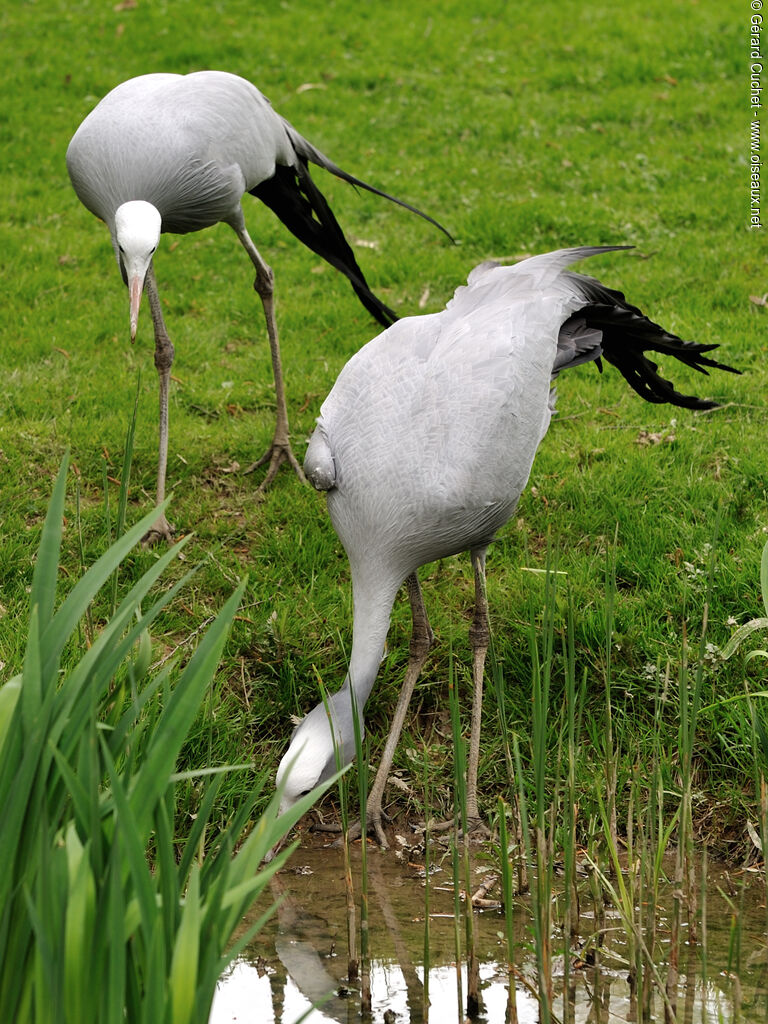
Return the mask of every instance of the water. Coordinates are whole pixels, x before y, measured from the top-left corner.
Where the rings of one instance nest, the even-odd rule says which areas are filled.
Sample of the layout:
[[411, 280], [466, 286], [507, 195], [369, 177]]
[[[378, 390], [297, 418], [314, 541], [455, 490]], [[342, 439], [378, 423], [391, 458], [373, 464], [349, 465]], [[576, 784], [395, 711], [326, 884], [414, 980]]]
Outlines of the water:
[[[271, 897], [283, 899], [276, 915], [220, 981], [209, 1024], [294, 1024], [305, 1012], [309, 1023], [359, 1021], [359, 987], [347, 982], [346, 909], [341, 851], [330, 846], [299, 850], [273, 883]], [[430, 879], [430, 1005], [427, 1019], [423, 1010], [424, 879], [417, 863], [372, 848], [369, 852], [370, 931], [372, 1019], [373, 1024], [420, 1024], [428, 1019], [433, 1024], [464, 1021], [459, 1011], [453, 919], [453, 891], [449, 859]], [[702, 977], [701, 948], [682, 943], [677, 1020], [694, 1023], [768, 1021], [768, 957], [764, 882], [758, 877], [711, 864], [708, 871], [706, 977]], [[553, 940], [555, 1015], [576, 1022], [636, 1021], [627, 978], [626, 945], [620, 916], [609, 908], [599, 973], [579, 960], [577, 944], [570, 949], [571, 977], [568, 1001], [563, 1008], [563, 937], [557, 929]], [[505, 1022], [508, 993], [504, 919], [498, 909], [475, 912], [483, 1010], [479, 1021], [497, 1024]], [[519, 972], [516, 991], [519, 1024], [532, 1024], [540, 1019], [536, 992], [535, 957], [529, 925], [529, 905], [521, 900], [515, 907], [516, 958]], [[667, 887], [656, 910], [658, 945], [656, 962], [664, 979], [669, 945], [668, 912], [671, 907], [671, 887]], [[582, 899], [581, 940], [586, 939], [593, 925], [586, 896]], [[653, 1004], [653, 1020], [664, 1020], [664, 1004], [657, 994]], [[462, 992], [466, 1000], [466, 979], [462, 968]]]

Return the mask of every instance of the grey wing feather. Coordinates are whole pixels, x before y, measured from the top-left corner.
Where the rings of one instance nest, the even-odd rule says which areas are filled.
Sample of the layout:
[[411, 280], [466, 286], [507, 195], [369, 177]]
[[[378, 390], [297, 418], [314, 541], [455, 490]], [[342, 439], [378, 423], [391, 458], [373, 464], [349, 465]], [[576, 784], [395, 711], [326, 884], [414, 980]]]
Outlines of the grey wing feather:
[[561, 370], [572, 368], [587, 362], [599, 360], [602, 353], [602, 332], [597, 328], [588, 326], [584, 317], [575, 315], [567, 319], [559, 331], [556, 354], [552, 370], [553, 380]]

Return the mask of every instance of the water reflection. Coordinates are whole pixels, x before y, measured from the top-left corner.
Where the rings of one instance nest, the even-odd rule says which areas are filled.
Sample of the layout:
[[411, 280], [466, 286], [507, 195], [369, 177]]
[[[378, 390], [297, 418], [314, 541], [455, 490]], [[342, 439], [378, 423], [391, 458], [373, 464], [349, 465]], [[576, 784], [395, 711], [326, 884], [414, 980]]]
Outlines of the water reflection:
[[[305, 1013], [310, 1024], [359, 1022], [359, 989], [347, 982], [345, 901], [341, 855], [336, 849], [300, 850], [272, 886], [272, 899], [281, 897], [280, 907], [270, 923], [220, 981], [209, 1024], [240, 1024], [249, 1020], [270, 1024], [293, 1024]], [[431, 877], [430, 1006], [425, 1017], [423, 983], [423, 881], [412, 866], [374, 851], [369, 857], [372, 1020], [376, 1024], [442, 1024], [463, 1019], [458, 1010], [451, 882], [448, 872]], [[745, 889], [740, 926], [740, 949], [733, 944], [732, 907], [717, 892], [721, 878], [711, 869], [712, 891], [708, 898], [706, 979], [702, 975], [700, 949], [685, 946], [676, 998], [677, 1020], [689, 1024], [718, 1024], [739, 1019], [747, 1023], [768, 1018], [764, 889], [757, 885]], [[568, 997], [563, 1001], [564, 967], [562, 936], [555, 936], [554, 1011], [563, 1022], [637, 1021], [637, 1012], [628, 985], [623, 936], [619, 920], [609, 921], [599, 974], [591, 966], [571, 967]], [[477, 915], [483, 1010], [480, 1021], [501, 1024], [506, 1020], [508, 992], [502, 916], [490, 909]], [[515, 988], [519, 1024], [532, 1024], [540, 1019], [535, 992], [535, 960], [528, 931], [527, 906], [516, 909], [515, 928], [519, 977]], [[657, 918], [662, 948], [668, 948], [664, 908], [658, 907]], [[664, 1000], [654, 992], [652, 1020], [664, 1020]], [[582, 933], [587, 936], [591, 924], [582, 914]], [[728, 967], [737, 961], [741, 962], [738, 977]], [[462, 990], [466, 996], [466, 980], [462, 970]]]

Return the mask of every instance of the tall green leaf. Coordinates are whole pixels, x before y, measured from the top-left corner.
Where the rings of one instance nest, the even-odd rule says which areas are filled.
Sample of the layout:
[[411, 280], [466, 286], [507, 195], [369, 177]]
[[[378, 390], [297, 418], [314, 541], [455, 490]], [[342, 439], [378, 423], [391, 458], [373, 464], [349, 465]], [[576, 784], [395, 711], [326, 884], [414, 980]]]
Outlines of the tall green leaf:
[[60, 465], [43, 527], [34, 571], [30, 596], [30, 609], [37, 609], [37, 628], [41, 634], [46, 630], [53, 615], [61, 540], [61, 529], [66, 489], [66, 479], [69, 461], [66, 454]]
[[167, 785], [179, 751], [217, 667], [234, 615], [242, 597], [246, 582], [244, 580], [227, 602], [209, 628], [172, 692], [170, 700], [158, 721], [146, 755], [143, 770], [137, 777], [131, 793], [131, 804], [138, 817], [151, 812], [159, 795]]

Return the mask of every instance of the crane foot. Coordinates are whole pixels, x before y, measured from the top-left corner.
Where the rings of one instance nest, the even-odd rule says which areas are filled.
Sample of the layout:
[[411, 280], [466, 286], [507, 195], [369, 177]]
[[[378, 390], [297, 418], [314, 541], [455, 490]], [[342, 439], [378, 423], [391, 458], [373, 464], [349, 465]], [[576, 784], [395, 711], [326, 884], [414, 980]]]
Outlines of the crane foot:
[[263, 495], [267, 488], [275, 478], [280, 467], [286, 461], [302, 483], [308, 482], [292, 450], [289, 442], [279, 442], [275, 439], [269, 448], [258, 460], [253, 463], [244, 471], [245, 475], [249, 474], [264, 465], [269, 465], [264, 479], [257, 489], [257, 496]]
[[[382, 850], [389, 850], [389, 845], [383, 828], [381, 815], [367, 818], [367, 831], [376, 841]], [[322, 823], [313, 826], [312, 831], [338, 834], [342, 832], [341, 826], [337, 823]], [[360, 839], [362, 832], [361, 824], [359, 820], [348, 826], [348, 837], [350, 841]], [[340, 834], [338, 839], [331, 846], [341, 846], [344, 837]]]
[[152, 547], [163, 541], [169, 544], [173, 542], [174, 532], [174, 527], [168, 521], [164, 515], [161, 515], [147, 532], [142, 537], [141, 543], [144, 548]]
[[[467, 816], [467, 830], [466, 835], [471, 843], [479, 843], [483, 842], [491, 837], [491, 831], [484, 822], [482, 818], [479, 814], [476, 816]], [[454, 828], [454, 822], [451, 818], [450, 820], [439, 822], [430, 821], [428, 825], [429, 832], [434, 833], [448, 831]], [[460, 837], [464, 838], [464, 832], [460, 828]]]

